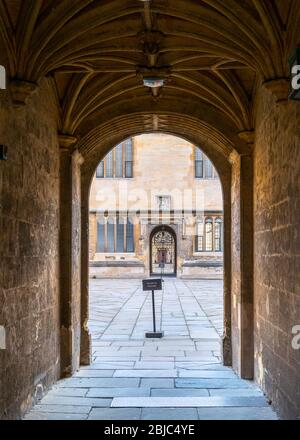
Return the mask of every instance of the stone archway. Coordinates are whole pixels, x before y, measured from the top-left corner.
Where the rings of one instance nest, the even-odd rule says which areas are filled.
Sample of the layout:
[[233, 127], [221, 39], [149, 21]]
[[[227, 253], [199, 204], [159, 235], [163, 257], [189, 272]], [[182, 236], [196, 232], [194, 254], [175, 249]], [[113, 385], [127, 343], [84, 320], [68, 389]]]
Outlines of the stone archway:
[[149, 260], [150, 264], [150, 276], [158, 275], [171, 276], [176, 276], [177, 272], [177, 239], [175, 231], [169, 226], [165, 225], [161, 225], [154, 228], [151, 232], [149, 239], [149, 244], [150, 256]]
[[[164, 126], [154, 132], [162, 132], [174, 135], [200, 146], [213, 163], [219, 175], [223, 190], [224, 216], [224, 325], [223, 348], [223, 361], [225, 365], [233, 367], [241, 377], [249, 379], [253, 378], [253, 311], [251, 305], [253, 303], [251, 279], [253, 270], [251, 257], [252, 243], [251, 227], [252, 223], [248, 221], [252, 216], [252, 207], [251, 202], [243, 206], [243, 200], [252, 200], [252, 157], [246, 143], [237, 137], [235, 145], [231, 140], [209, 125], [185, 115], [169, 115]], [[88, 364], [90, 360], [91, 345], [87, 326], [88, 314], [88, 203], [91, 180], [97, 165], [112, 147], [128, 137], [144, 133], [144, 117], [140, 114], [128, 116], [131, 124], [127, 125], [124, 117], [114, 121], [115, 132], [99, 128], [78, 143], [78, 147], [85, 159], [81, 169], [82, 173], [81, 186], [81, 316], [81, 364]], [[244, 234], [244, 229], [247, 234], [247, 241], [240, 240]], [[148, 133], [154, 129], [148, 129]]]

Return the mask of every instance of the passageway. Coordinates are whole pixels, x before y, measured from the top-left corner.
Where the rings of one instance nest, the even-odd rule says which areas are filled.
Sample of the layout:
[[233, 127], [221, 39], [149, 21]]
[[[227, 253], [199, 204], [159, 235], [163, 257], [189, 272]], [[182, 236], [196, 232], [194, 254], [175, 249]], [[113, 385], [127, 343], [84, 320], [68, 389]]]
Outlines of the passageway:
[[[300, 17], [299, 0], [171, 0], [48, 0], [30, 1], [0, 0], [0, 222], [1, 226], [0, 323], [0, 419], [20, 419], [36, 402], [39, 395], [53, 389], [26, 418], [53, 418], [124, 417], [121, 384], [143, 394], [131, 398], [159, 399], [159, 393], [201, 393], [180, 412], [179, 417], [275, 417], [253, 384], [239, 379], [253, 379], [282, 418], [295, 420], [300, 418], [300, 349], [294, 341], [298, 336], [300, 309], [299, 257], [300, 253], [300, 204], [299, 91], [292, 80], [293, 70], [300, 62]], [[193, 282], [166, 280], [165, 300], [177, 313], [162, 315], [167, 337], [161, 342], [143, 341], [138, 313], [148, 318], [148, 303], [139, 310], [144, 297], [135, 280], [121, 291], [118, 283], [93, 282], [91, 319], [94, 347], [89, 343], [89, 193], [93, 176], [98, 165], [114, 146], [142, 133], [162, 133], [178, 136], [199, 147], [215, 167], [222, 183], [224, 208], [224, 256], [223, 265], [224, 295], [224, 330], [222, 343], [224, 362], [231, 370], [222, 366], [215, 349], [206, 350], [207, 340], [218, 335], [220, 320], [211, 314], [211, 305], [204, 300]], [[170, 410], [150, 408], [150, 401], [130, 401], [127, 394], [126, 417], [154, 417]], [[155, 362], [164, 344], [166, 368], [160, 367], [162, 377], [157, 377], [156, 369], [139, 368], [137, 362]], [[104, 353], [133, 353], [127, 369], [119, 361], [112, 367]], [[101, 311], [94, 296], [99, 294], [110, 297]], [[130, 323], [109, 322], [119, 310], [119, 315], [129, 317]], [[190, 321], [194, 304], [199, 312], [199, 327]], [[200, 352], [195, 369], [179, 367], [177, 362], [193, 363]], [[179, 397], [172, 395], [162, 404], [175, 407]], [[108, 368], [98, 369], [100, 353]], [[211, 389], [218, 379], [227, 387]], [[165, 253], [159, 253], [156, 264], [167, 259]], [[170, 334], [177, 330], [173, 349]], [[153, 387], [143, 385], [157, 379]], [[196, 373], [196, 378], [182, 376]], [[97, 361], [90, 365], [92, 354]]]
[[141, 280], [98, 280], [90, 282], [90, 328], [93, 339], [93, 362], [91, 366], [84, 367], [72, 378], [60, 381], [26, 417], [27, 420], [78, 419], [90, 420], [131, 419], [191, 420], [204, 419], [276, 419], [276, 415], [268, 405], [262, 393], [253, 382], [239, 379], [231, 369], [221, 365], [220, 337], [223, 331], [222, 304], [222, 280], [202, 280], [184, 281], [177, 279], [165, 279], [163, 293], [157, 292], [157, 321], [165, 336], [160, 340], [145, 340], [144, 333], [152, 328], [151, 295], [141, 290]]

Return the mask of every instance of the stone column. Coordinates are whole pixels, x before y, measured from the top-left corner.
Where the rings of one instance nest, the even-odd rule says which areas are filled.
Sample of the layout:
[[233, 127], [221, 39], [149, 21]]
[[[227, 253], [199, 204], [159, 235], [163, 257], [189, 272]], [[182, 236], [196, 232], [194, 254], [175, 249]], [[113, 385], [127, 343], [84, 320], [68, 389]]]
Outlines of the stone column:
[[81, 330], [80, 353], [80, 365], [90, 365], [91, 361], [91, 338], [88, 327], [89, 307], [89, 202], [90, 176], [88, 172], [82, 176], [81, 187]]
[[[253, 159], [252, 154], [239, 155], [235, 153], [231, 156], [232, 168], [232, 337], [233, 359], [233, 367], [243, 379], [253, 379], [254, 365], [254, 352], [253, 319], [254, 315], [253, 310], [254, 305], [253, 300]], [[254, 137], [254, 132], [242, 132], [240, 136], [245, 139], [248, 145], [253, 145]]]
[[223, 276], [224, 294], [224, 330], [222, 340], [222, 358], [224, 366], [232, 366], [232, 310], [231, 304], [232, 304], [231, 273], [231, 261], [232, 257], [231, 252], [231, 189], [230, 185], [231, 183], [230, 177], [222, 179], [223, 193], [224, 214], [223, 237], [223, 266], [224, 272]]
[[70, 376], [79, 368], [80, 348], [80, 299], [81, 251], [80, 232], [81, 228], [80, 215], [80, 169], [82, 162], [82, 158], [78, 151], [72, 152], [72, 148], [77, 139], [71, 136], [59, 135], [60, 151], [60, 204], [61, 208], [60, 213], [60, 315], [61, 337], [61, 373], [62, 377]]
[[94, 260], [97, 249], [97, 214], [95, 213], [90, 213], [89, 216], [89, 229], [90, 233], [89, 248], [89, 260]]

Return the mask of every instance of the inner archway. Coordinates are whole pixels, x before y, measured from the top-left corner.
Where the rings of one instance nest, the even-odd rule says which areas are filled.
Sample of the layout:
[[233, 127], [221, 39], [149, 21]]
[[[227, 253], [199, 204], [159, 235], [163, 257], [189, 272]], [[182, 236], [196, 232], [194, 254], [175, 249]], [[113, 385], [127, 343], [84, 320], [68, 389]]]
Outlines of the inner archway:
[[176, 234], [173, 229], [166, 225], [162, 225], [155, 228], [152, 232], [150, 238], [150, 275], [153, 276], [157, 275], [166, 276], [176, 276], [177, 272], [177, 241]]
[[[231, 226], [232, 168], [231, 161], [235, 160], [231, 154], [234, 150], [232, 141], [202, 122], [189, 117], [169, 114], [166, 125], [158, 131], [148, 130], [147, 133], [160, 132], [171, 134], [190, 141], [196, 145], [201, 145], [201, 149], [209, 156], [218, 172], [222, 186], [224, 210], [223, 242], [224, 250], [224, 333], [222, 342], [223, 348], [223, 361], [225, 365], [232, 365], [232, 317], [231, 298], [234, 293], [231, 289], [231, 269], [232, 265], [231, 252], [231, 235], [233, 231]], [[85, 364], [89, 362], [91, 349], [86, 325], [88, 314], [88, 294], [86, 286], [88, 285], [88, 273], [87, 269], [88, 257], [87, 237], [85, 233], [88, 223], [88, 200], [91, 180], [98, 164], [109, 150], [130, 136], [138, 135], [142, 132], [145, 132], [144, 123], [146, 116], [132, 115], [130, 127], [120, 116], [114, 123], [115, 127], [114, 136], [109, 131], [109, 127], [103, 127], [103, 131], [98, 129], [89, 135], [86, 141], [82, 140], [82, 151], [88, 151], [82, 169], [82, 252], [82, 319], [83, 325], [82, 329], [81, 362]], [[240, 364], [238, 342], [235, 346], [236, 354], [236, 363], [234, 367], [237, 371], [241, 368]], [[235, 138], [239, 149], [245, 151], [247, 147], [241, 140]], [[236, 284], [237, 293], [239, 296], [239, 288]], [[244, 377], [252, 377], [249, 375], [243, 373]], [[235, 338], [235, 328], [233, 333]], [[248, 344], [248, 349], [252, 346]], [[119, 134], [121, 130], [123, 135]]]
[[[230, 338], [228, 330], [232, 312], [228, 307], [224, 310], [223, 275], [228, 277], [227, 268], [231, 259], [226, 246], [228, 264], [224, 264], [223, 253], [225, 249], [224, 231], [230, 231], [224, 226], [223, 197], [222, 184], [215, 166], [199, 147], [182, 138], [163, 133], [148, 133], [127, 138], [116, 145], [98, 164], [91, 183], [89, 217], [89, 244], [90, 320], [93, 329], [98, 328], [101, 335], [108, 342], [112, 330], [115, 338], [119, 335], [110, 326], [119, 328], [120, 338], [128, 338], [128, 323], [124, 321], [120, 327], [118, 320], [123, 313], [122, 306], [112, 306], [111, 315], [116, 316], [103, 332], [103, 322], [98, 323], [93, 307], [98, 303], [97, 310], [110, 305], [130, 287], [130, 280], [141, 280], [149, 276], [174, 277], [184, 282], [165, 283], [167, 297], [161, 304], [168, 304], [168, 295], [174, 296], [171, 302], [172, 307], [178, 306], [182, 319], [180, 324], [173, 323], [169, 330], [169, 319], [160, 323], [166, 326], [167, 337], [183, 336], [182, 347], [185, 337], [193, 336], [186, 341], [193, 344], [202, 333], [201, 324], [202, 307], [207, 310], [215, 308], [215, 315], [208, 318], [207, 326], [212, 325], [212, 341], [205, 341], [208, 352], [213, 345], [218, 357], [212, 360], [230, 365]], [[130, 329], [130, 343], [143, 340], [147, 322], [139, 321], [138, 316], [143, 316], [143, 305], [136, 315], [137, 322]], [[142, 297], [141, 282], [133, 281], [133, 289], [138, 289], [137, 305]], [[188, 297], [193, 304], [191, 308], [182, 295], [183, 290], [190, 291]], [[161, 310], [164, 316], [169, 313], [163, 305]], [[226, 323], [228, 335], [222, 335]], [[128, 310], [123, 319], [132, 313]], [[190, 318], [190, 313], [194, 313], [195, 319]]]

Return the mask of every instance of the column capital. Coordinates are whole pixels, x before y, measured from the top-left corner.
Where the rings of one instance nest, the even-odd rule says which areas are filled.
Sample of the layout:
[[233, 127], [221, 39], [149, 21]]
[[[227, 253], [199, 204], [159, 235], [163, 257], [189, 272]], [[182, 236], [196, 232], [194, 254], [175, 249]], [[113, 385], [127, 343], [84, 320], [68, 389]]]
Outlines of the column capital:
[[58, 136], [60, 150], [65, 151], [70, 151], [73, 146], [75, 145], [78, 140], [78, 138], [72, 135], [65, 134], [59, 133]]
[[37, 90], [38, 86], [37, 84], [32, 82], [15, 79], [14, 79], [10, 81], [9, 88], [11, 93], [12, 99], [14, 104], [21, 106], [25, 105], [26, 104], [29, 97]]
[[288, 78], [276, 78], [278, 79], [269, 80], [264, 82], [263, 85], [264, 88], [274, 95], [277, 104], [284, 104], [284, 105], [288, 103], [288, 99], [290, 86], [290, 82]]
[[238, 133], [239, 138], [245, 141], [248, 145], [253, 144], [254, 144], [255, 136], [255, 131], [253, 130], [246, 130]]

